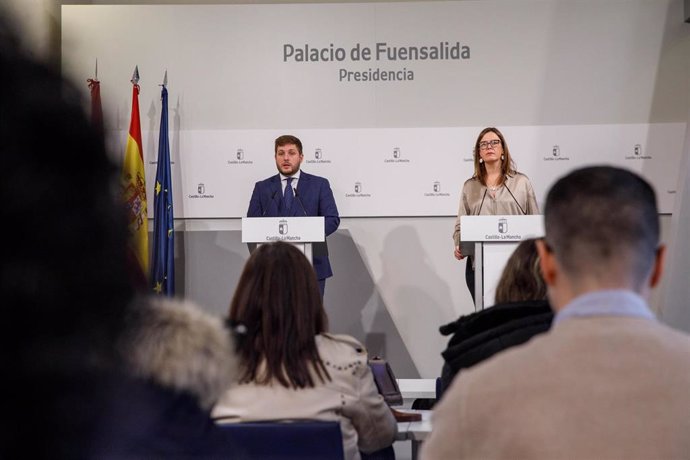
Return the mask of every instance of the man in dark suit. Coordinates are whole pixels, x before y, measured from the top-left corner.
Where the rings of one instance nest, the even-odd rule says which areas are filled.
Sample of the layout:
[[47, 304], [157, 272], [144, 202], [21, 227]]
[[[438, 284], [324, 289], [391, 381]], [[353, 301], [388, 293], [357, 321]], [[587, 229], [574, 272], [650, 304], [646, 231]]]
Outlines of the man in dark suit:
[[[325, 220], [325, 236], [331, 235], [338, 228], [340, 220], [334, 197], [327, 179], [300, 171], [300, 166], [303, 160], [302, 143], [297, 137], [290, 135], [282, 135], [275, 140], [275, 160], [279, 174], [256, 183], [250, 201], [247, 217], [313, 216], [323, 216]], [[322, 297], [325, 289], [325, 279], [332, 276], [326, 242], [314, 244], [313, 251], [313, 264], [319, 283]]]

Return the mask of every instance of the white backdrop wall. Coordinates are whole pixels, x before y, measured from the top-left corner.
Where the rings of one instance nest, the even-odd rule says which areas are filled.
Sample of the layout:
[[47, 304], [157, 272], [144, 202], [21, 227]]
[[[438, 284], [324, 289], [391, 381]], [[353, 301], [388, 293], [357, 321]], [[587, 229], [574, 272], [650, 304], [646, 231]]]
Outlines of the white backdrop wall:
[[[345, 220], [330, 242], [335, 277], [327, 283], [326, 302], [333, 331], [350, 333], [365, 341], [372, 352], [385, 354], [401, 377], [436, 377], [441, 367], [439, 352], [447, 341], [436, 333], [439, 325], [473, 309], [463, 279], [464, 263], [453, 260], [451, 236], [461, 183], [471, 174], [471, 150], [475, 135], [482, 126], [495, 125], [503, 129], [519, 167], [533, 179], [540, 204], [551, 181], [574, 167], [597, 162], [619, 164], [641, 172], [655, 184], [663, 211], [672, 212], [689, 104], [690, 48], [680, 0], [486, 1], [404, 3], [196, 6], [63, 6], [63, 70], [84, 87], [98, 57], [104, 108], [115, 152], [122, 152], [130, 114], [131, 72], [137, 64], [142, 76], [141, 115], [149, 177], [153, 177], [160, 108], [158, 84], [167, 68], [169, 76], [173, 184], [178, 221], [177, 258], [180, 292], [215, 311], [225, 312], [248, 252], [240, 242], [238, 216], [244, 215], [253, 182], [273, 174], [272, 140], [286, 131], [299, 135], [305, 143], [304, 170], [329, 177]], [[300, 62], [284, 58], [285, 45], [354, 48], [383, 42], [397, 46], [423, 46], [446, 41], [470, 47], [469, 59], [428, 61]], [[364, 72], [367, 68], [414, 72], [414, 79], [382, 82], [340, 82], [340, 68]]]
[[[671, 84], [683, 83], [682, 76], [660, 73], [670, 2], [645, 0], [564, 2], [560, 0], [487, 0], [483, 1], [356, 4], [67, 6], [62, 7], [63, 61], [66, 72], [82, 81], [93, 74], [97, 59], [104, 108], [118, 151], [122, 151], [130, 114], [131, 73], [137, 64], [142, 78], [141, 108], [146, 130], [144, 152], [151, 177], [155, 171], [157, 128], [160, 117], [159, 84], [168, 70], [174, 140], [176, 216], [193, 218], [236, 217], [244, 215], [254, 181], [274, 173], [271, 141], [282, 132], [293, 132], [305, 142], [305, 170], [330, 177], [342, 216], [442, 216], [456, 213], [458, 184], [473, 173], [471, 149], [477, 133], [485, 124], [501, 126], [520, 169], [532, 178], [540, 201], [554, 178], [575, 167], [602, 161], [641, 171], [657, 188], [662, 212], [672, 212], [676, 183], [666, 172], [679, 166], [685, 125], [687, 93], [677, 93], [672, 105], [655, 106], [655, 88], [661, 76]], [[354, 76], [374, 78], [391, 71], [401, 81], [359, 80]], [[649, 116], [659, 111], [660, 123]]]

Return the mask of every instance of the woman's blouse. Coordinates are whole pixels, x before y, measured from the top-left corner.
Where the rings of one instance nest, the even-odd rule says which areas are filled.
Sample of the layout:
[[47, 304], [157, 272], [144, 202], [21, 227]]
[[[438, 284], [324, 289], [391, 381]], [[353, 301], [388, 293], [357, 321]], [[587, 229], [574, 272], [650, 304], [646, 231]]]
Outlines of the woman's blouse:
[[460, 246], [460, 217], [466, 215], [526, 215], [539, 214], [536, 196], [531, 183], [526, 175], [516, 172], [512, 175], [508, 175], [503, 185], [498, 188], [492, 197], [492, 192], [475, 177], [469, 179], [464, 183], [453, 235], [455, 246]]

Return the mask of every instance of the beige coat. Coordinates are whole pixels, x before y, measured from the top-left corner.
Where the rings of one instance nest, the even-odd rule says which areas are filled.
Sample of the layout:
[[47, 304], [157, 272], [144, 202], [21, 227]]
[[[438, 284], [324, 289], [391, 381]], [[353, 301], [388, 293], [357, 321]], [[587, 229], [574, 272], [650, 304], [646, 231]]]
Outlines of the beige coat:
[[422, 459], [490, 459], [499, 458], [522, 459], [690, 459], [690, 337], [651, 320], [627, 317], [588, 317], [565, 319], [553, 327], [551, 331], [458, 375], [432, 415], [433, 432], [423, 446]]
[[277, 384], [270, 386], [243, 384], [230, 388], [221, 398], [211, 414], [217, 421], [232, 422], [290, 419], [310, 419], [340, 422], [346, 459], [360, 459], [359, 450], [371, 452], [385, 447], [393, 443], [397, 430], [397, 424], [388, 406], [378, 392], [367, 362], [367, 354], [363, 345], [350, 336], [325, 334], [316, 337], [319, 353], [331, 377], [331, 381], [313, 388], [297, 390], [289, 389]]

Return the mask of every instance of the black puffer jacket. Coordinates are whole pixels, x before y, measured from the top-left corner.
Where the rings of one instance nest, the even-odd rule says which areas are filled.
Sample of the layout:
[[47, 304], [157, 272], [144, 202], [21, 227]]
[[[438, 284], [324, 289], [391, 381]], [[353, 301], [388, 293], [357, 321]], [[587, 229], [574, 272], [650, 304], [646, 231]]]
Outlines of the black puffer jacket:
[[550, 328], [553, 318], [553, 313], [547, 301], [530, 301], [499, 304], [469, 315], [462, 316], [457, 320], [439, 328], [442, 335], [452, 335], [447, 348], [442, 353], [445, 362], [441, 374], [441, 390], [448, 388], [456, 374], [462, 369], [468, 368], [486, 359], [503, 350], [526, 342], [534, 336], [546, 331]]

